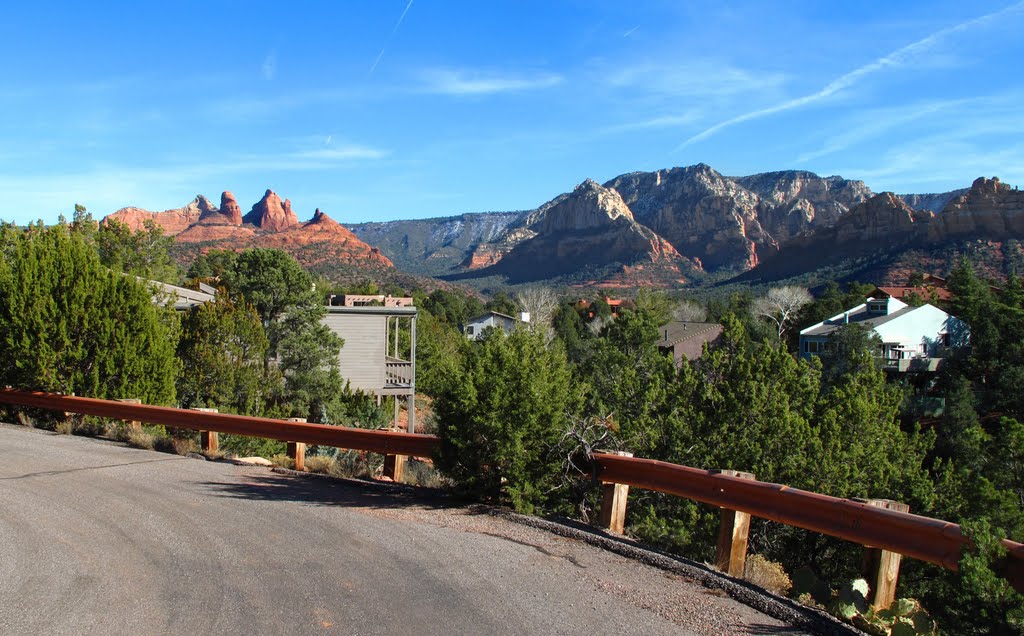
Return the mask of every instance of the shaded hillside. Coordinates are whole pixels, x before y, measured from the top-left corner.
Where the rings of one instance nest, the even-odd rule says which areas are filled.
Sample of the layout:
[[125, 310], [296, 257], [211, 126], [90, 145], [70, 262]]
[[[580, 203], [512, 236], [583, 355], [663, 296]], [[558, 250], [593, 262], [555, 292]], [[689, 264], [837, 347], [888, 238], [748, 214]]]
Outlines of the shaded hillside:
[[885, 192], [853, 208], [834, 225], [806, 232], [783, 245], [778, 253], [753, 270], [736, 278], [736, 282], [769, 282], [787, 279], [808, 273], [829, 270], [839, 277], [857, 277], [883, 282], [903, 281], [910, 272], [921, 270], [944, 275], [961, 257], [967, 257], [988, 275], [1001, 277], [1024, 264], [1021, 243], [1024, 238], [1024, 194], [996, 179], [978, 178], [969, 189], [951, 197], [940, 213], [910, 207], [905, 198]]
[[632, 266], [635, 272], [647, 270], [652, 274], [643, 281], [646, 285], [684, 284], [695, 265], [681, 256], [667, 241], [634, 220], [632, 213], [617, 191], [586, 179], [571, 193], [541, 208], [528, 218], [529, 235], [518, 242], [495, 263], [466, 275], [455, 275], [451, 279], [500, 275], [512, 284], [567, 278], [578, 282], [589, 273], [600, 274], [602, 279], [613, 278], [627, 266]]
[[364, 242], [377, 246], [401, 269], [412, 273], [428, 275], [442, 275], [458, 268], [477, 245], [496, 241], [510, 225], [523, 216], [523, 212], [484, 212], [451, 217], [352, 224], [347, 227]]

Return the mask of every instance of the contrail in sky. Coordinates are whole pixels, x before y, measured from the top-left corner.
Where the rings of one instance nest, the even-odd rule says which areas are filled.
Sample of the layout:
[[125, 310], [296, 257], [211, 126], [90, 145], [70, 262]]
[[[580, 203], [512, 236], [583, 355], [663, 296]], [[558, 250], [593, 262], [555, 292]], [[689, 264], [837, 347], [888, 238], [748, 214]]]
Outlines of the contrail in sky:
[[947, 36], [967, 30], [1001, 16], [1024, 9], [1024, 0], [995, 12], [942, 29], [845, 74], [835, 79], [817, 92], [790, 100], [765, 108], [745, 113], [714, 125], [684, 141], [676, 150], [683, 148], [691, 144], [708, 138], [720, 131], [737, 124], [807, 105], [827, 98], [840, 91], [853, 85], [866, 76], [889, 67], [896, 66], [906, 62], [914, 54], [925, 50]]
[[370, 74], [372, 75], [382, 58], [388, 45], [389, 45], [392, 39], [400, 26], [413, 3], [413, 0], [409, 0], [405, 8], [385, 42], [381, 49], [370, 70]]

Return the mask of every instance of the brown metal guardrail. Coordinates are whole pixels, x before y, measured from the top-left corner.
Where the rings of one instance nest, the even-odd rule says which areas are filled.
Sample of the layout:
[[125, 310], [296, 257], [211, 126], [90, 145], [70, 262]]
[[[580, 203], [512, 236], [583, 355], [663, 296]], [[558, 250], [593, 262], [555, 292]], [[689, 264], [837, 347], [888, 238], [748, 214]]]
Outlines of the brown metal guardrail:
[[390, 455], [431, 456], [441, 440], [436, 436], [353, 428], [329, 425], [289, 422], [267, 418], [215, 413], [147, 405], [139, 405], [100, 399], [7, 389], [0, 389], [0, 402], [22, 406], [77, 413], [128, 421], [137, 421], [174, 427], [218, 432], [360, 450]]
[[[606, 483], [632, 486], [658, 491], [816, 532], [933, 563], [956, 571], [964, 548], [971, 543], [957, 524], [880, 507], [864, 502], [833, 497], [733, 475], [617, 454], [593, 453], [598, 479]], [[0, 403], [187, 428], [368, 451], [393, 456], [431, 456], [441, 442], [437, 436], [350, 428], [172, 408], [0, 388]], [[1002, 565], [1002, 573], [1015, 589], [1024, 593], [1024, 544], [1003, 540], [1008, 555]], [[619, 513], [625, 514], [624, 500]], [[742, 542], [745, 552], [745, 531]]]
[[[756, 481], [658, 461], [604, 453], [594, 453], [598, 479], [608, 483], [624, 484], [671, 494], [835, 537], [864, 545], [887, 550], [938, 565], [954, 571], [958, 569], [963, 549], [971, 543], [957, 524], [899, 511], [877, 507], [868, 503], [805, 491], [778, 484]], [[1008, 553], [1002, 573], [1015, 589], [1024, 593], [1024, 544], [1003, 540]]]

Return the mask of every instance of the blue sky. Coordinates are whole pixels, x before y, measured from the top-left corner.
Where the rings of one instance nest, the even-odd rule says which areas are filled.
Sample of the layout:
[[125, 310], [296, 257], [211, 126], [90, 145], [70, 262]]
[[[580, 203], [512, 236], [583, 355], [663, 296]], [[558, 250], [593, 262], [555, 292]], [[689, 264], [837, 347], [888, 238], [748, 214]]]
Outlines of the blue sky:
[[533, 208], [589, 177], [602, 182], [624, 172], [706, 163], [729, 175], [797, 168], [863, 180], [875, 191], [932, 192], [964, 187], [981, 174], [1024, 186], [1024, 2], [688, 2], [680, 1], [586, 2], [376, 0], [361, 2], [101, 3], [19, 3], [6, 7], [0, 30], [0, 219], [22, 223], [39, 218], [51, 222], [80, 202], [98, 217], [127, 204], [157, 210], [182, 206], [200, 192], [217, 201], [221, 190], [233, 190], [245, 211], [269, 188], [290, 199], [300, 219], [308, 219], [317, 206], [342, 223]]

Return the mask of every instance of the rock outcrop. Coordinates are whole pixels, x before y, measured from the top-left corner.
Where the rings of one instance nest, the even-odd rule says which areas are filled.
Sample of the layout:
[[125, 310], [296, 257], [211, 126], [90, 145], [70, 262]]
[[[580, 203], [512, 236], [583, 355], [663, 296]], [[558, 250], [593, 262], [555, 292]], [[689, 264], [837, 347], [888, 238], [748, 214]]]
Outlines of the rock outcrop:
[[242, 218], [242, 222], [251, 224], [263, 230], [274, 232], [280, 231], [300, 223], [292, 210], [290, 200], [286, 199], [282, 201], [276, 193], [268, 189], [261, 200]]
[[253, 247], [279, 248], [289, 252], [307, 267], [316, 267], [324, 271], [340, 267], [393, 268], [393, 263], [376, 248], [364, 243], [351, 232], [318, 209], [307, 223], [299, 223], [288, 199], [283, 201], [270, 189], [244, 218], [240, 207], [231, 191], [223, 191], [220, 209], [201, 195], [184, 208], [162, 212], [151, 212], [134, 208], [124, 208], [106, 218], [127, 222], [133, 230], [142, 229], [145, 221], [151, 219], [163, 227], [166, 234], [175, 236], [175, 255], [184, 265], [194, 258], [197, 252], [216, 248], [238, 250]]
[[586, 179], [569, 195], [560, 197], [542, 208], [542, 213], [530, 215], [528, 228], [529, 232], [494, 264], [480, 271], [479, 275], [502, 274], [512, 282], [523, 282], [573, 274], [617, 264], [619, 269], [640, 263], [657, 264], [663, 280], [666, 268], [676, 284], [686, 279], [695, 266], [680, 255], [670, 243], [648, 228], [636, 222], [631, 211], [617, 191]]
[[135, 207], [128, 207], [122, 208], [104, 218], [104, 223], [107, 219], [116, 220], [125, 224], [133, 231], [139, 231], [145, 228], [145, 221], [152, 221], [162, 228], [166, 235], [173, 236], [183, 231], [196, 222], [205, 214], [216, 213], [217, 208], [203, 195], [198, 195], [188, 204], [180, 208], [156, 212], [150, 211]]
[[939, 213], [911, 207], [906, 198], [886, 191], [852, 208], [832, 226], [815, 229], [798, 236], [783, 245], [779, 253], [751, 274], [766, 280], [774, 280], [854, 259], [893, 263], [902, 267], [903, 255], [914, 250], [917, 259], [934, 260], [945, 250], [959, 251], [966, 241], [972, 242], [971, 250], [979, 257], [991, 251], [993, 260], [1001, 259], [1005, 241], [1024, 239], [1024, 193], [1000, 182], [998, 178], [978, 178], [970, 189], [952, 198]]
[[203, 213], [200, 217], [198, 223], [208, 225], [228, 225], [237, 226], [242, 224], [242, 217], [241, 210], [233, 194], [229, 191], [224, 191], [221, 196], [221, 201], [220, 208], [213, 208]]
[[254, 246], [282, 249], [293, 254], [306, 266], [330, 264], [364, 265], [374, 267], [393, 267], [392, 261], [382, 254], [379, 249], [368, 245], [357, 238], [353, 233], [316, 208], [313, 218], [307, 222], [291, 226], [282, 231], [258, 234], [254, 242]]
[[969, 188], [966, 188], [940, 193], [914, 194], [909, 194], [899, 195], [910, 207], [916, 210], [929, 211], [937, 213], [942, 211], [949, 202], [953, 199], [968, 192]]

